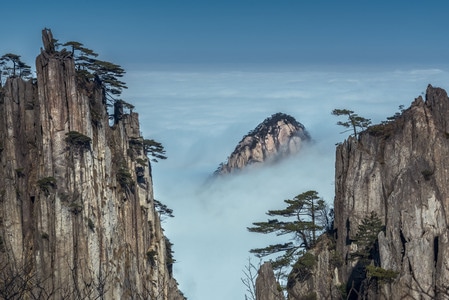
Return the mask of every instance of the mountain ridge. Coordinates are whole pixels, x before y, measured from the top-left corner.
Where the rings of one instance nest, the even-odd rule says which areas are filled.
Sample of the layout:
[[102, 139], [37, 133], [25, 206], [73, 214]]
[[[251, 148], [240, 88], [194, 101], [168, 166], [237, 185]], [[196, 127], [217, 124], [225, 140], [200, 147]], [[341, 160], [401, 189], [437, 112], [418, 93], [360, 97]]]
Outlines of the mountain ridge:
[[[449, 253], [449, 215], [448, 161], [449, 151], [449, 99], [445, 90], [428, 85], [425, 100], [420, 96], [413, 101], [410, 107], [388, 122], [371, 126], [356, 137], [351, 136], [336, 148], [335, 192], [334, 209], [335, 217], [333, 231], [324, 234], [310, 251], [315, 263], [307, 267], [297, 265], [289, 276], [288, 299], [443, 299], [449, 298], [449, 269], [446, 264]], [[362, 228], [375, 230], [374, 237], [368, 241], [361, 239]], [[375, 227], [368, 225], [377, 223]]]

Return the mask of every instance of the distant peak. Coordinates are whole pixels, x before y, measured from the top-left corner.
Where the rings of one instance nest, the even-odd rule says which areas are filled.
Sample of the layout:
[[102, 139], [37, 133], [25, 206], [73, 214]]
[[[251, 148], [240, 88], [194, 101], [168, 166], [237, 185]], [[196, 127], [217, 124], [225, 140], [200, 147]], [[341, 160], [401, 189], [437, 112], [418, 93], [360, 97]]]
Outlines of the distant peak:
[[305, 141], [309, 141], [310, 137], [304, 126], [293, 117], [284, 113], [278, 112], [267, 118], [254, 129], [248, 132], [237, 145], [235, 149], [229, 157], [226, 163], [221, 163], [214, 174], [221, 175], [234, 172], [242, 169], [249, 165], [258, 164], [269, 162], [273, 162], [299, 152], [302, 145]]

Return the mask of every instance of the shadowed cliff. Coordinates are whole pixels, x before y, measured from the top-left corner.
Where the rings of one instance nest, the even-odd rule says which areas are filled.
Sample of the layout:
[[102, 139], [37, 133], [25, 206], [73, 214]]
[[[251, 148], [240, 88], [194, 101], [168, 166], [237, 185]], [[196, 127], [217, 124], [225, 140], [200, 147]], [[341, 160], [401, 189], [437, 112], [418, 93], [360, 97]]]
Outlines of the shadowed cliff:
[[56, 51], [50, 30], [43, 30], [44, 48], [36, 60], [37, 80], [26, 81], [17, 77], [10, 77], [0, 91], [0, 223], [0, 277], [5, 284], [0, 288], [0, 297], [21, 298], [25, 295], [31, 299], [92, 299], [96, 298], [115, 299], [184, 299], [171, 275], [172, 258], [170, 244], [163, 234], [158, 214], [155, 210], [150, 163], [144, 152], [137, 113], [122, 113], [113, 126], [109, 124], [104, 88], [101, 82], [80, 76], [76, 70], [72, 54], [67, 51]]
[[448, 176], [449, 162], [449, 98], [444, 90], [428, 85], [425, 102], [420, 95], [409, 108], [388, 122], [372, 126], [360, 134], [358, 139], [351, 137], [336, 148], [335, 196], [335, 216], [334, 231], [323, 235], [309, 252], [314, 258], [313, 267], [306, 270], [300, 266], [294, 267], [288, 282], [289, 299], [447, 299], [449, 295], [449, 270], [448, 266], [449, 248], [448, 220], [449, 198]]

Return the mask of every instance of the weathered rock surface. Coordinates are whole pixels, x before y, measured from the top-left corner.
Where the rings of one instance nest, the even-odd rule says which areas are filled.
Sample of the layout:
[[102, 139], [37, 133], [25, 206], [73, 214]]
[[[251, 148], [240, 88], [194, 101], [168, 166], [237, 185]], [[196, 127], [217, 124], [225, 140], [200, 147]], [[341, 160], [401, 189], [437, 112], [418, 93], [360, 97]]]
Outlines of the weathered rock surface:
[[256, 281], [256, 300], [284, 300], [284, 297], [279, 285], [275, 278], [273, 270], [270, 262], [266, 262], [259, 268], [258, 275]]
[[[124, 114], [114, 126], [110, 127], [103, 92], [100, 84], [77, 77], [71, 54], [54, 51], [49, 31], [44, 31], [45, 48], [36, 59], [37, 82], [25, 81], [19, 78], [9, 78], [4, 86], [0, 88], [0, 278], [13, 279], [9, 285], [1, 284], [0, 296], [8, 298], [83, 299], [183, 299], [171, 274], [172, 257], [161, 227], [158, 215], [154, 208], [151, 169], [142, 147], [137, 141], [141, 139], [137, 113]], [[19, 295], [11, 296], [14, 291], [23, 291]]]
[[[448, 231], [449, 187], [449, 98], [444, 90], [428, 85], [425, 102], [420, 95], [411, 106], [392, 122], [374, 126], [359, 135], [358, 141], [352, 137], [337, 147], [336, 159], [335, 232], [335, 246], [324, 248], [318, 257], [335, 254], [342, 260], [327, 264], [318, 264], [312, 275], [314, 281], [319, 283], [319, 275], [328, 278], [326, 285], [309, 286], [317, 292], [317, 299], [330, 299], [326, 296], [331, 294], [333, 299], [339, 299], [334, 294], [338, 285], [342, 294], [349, 293], [349, 299], [365, 298], [370, 299], [449, 299], [449, 235]], [[357, 249], [355, 238], [361, 220], [368, 216], [372, 212], [377, 213], [386, 229], [378, 234], [375, 264], [384, 270], [397, 271], [397, 277], [390, 281], [381, 282], [375, 278], [366, 279], [366, 273], [351, 256]], [[304, 282], [292, 282], [291, 290], [304, 288]]]
[[310, 137], [303, 125], [298, 122], [291, 116], [281, 113], [277, 113], [266, 119], [253, 130], [244, 136], [228, 159], [226, 163], [222, 163], [215, 172], [216, 175], [220, 175], [234, 172], [242, 169], [250, 165], [258, 164], [266, 162], [272, 162], [282, 158], [299, 152], [303, 143], [310, 140]]
[[288, 299], [342, 299], [341, 294], [337, 288], [339, 284], [338, 275], [333, 272], [338, 259], [335, 254], [336, 252], [332, 250], [335, 245], [331, 238], [326, 234], [320, 236], [315, 246], [307, 252], [312, 255], [315, 262], [313, 267], [309, 269], [302, 266], [294, 267], [290, 274], [287, 285], [288, 295]]

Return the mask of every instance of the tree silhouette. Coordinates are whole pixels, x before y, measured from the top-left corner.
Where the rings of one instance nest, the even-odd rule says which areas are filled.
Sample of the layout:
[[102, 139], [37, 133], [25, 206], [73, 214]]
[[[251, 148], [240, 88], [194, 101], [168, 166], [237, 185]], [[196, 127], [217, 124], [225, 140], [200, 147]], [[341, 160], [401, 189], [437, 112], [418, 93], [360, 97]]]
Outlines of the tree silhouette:
[[97, 59], [98, 55], [97, 53], [90, 49], [85, 47], [82, 43], [75, 41], [70, 41], [63, 44], [64, 47], [70, 47], [70, 50], [75, 62], [76, 69], [79, 75], [86, 79], [91, 80], [95, 78], [99, 80], [103, 86], [106, 97], [112, 103], [118, 100], [118, 98], [121, 94], [123, 89], [127, 89], [126, 83], [118, 79], [123, 77], [126, 72], [121, 66], [110, 62]]
[[11, 77], [19, 77], [27, 79], [31, 76], [31, 67], [25, 63], [19, 58], [22, 56], [15, 54], [11, 53], [7, 53], [0, 57], [0, 64], [1, 68], [0, 72], [4, 75]]
[[358, 129], [364, 130], [365, 129], [371, 124], [371, 120], [363, 117], [361, 117], [354, 113], [354, 111], [346, 109], [335, 109], [332, 111], [332, 115], [339, 116], [345, 116], [347, 117], [347, 121], [343, 122], [344, 121], [338, 121], [337, 124], [346, 128], [350, 128], [349, 131], [353, 129], [353, 134], [356, 139], [358, 136]]
[[165, 150], [162, 144], [152, 139], [145, 139], [143, 140], [143, 144], [144, 150], [146, 155], [149, 155], [153, 157], [152, 161], [154, 162], [158, 162], [157, 158], [158, 159], [167, 159], [167, 156], [165, 156], [166, 151]]
[[92, 50], [85, 47], [82, 43], [74, 41], [70, 41], [63, 44], [64, 47], [71, 47], [70, 51], [74, 60], [77, 73], [81, 76], [87, 79], [92, 79], [95, 77], [92, 71], [92, 67], [98, 54]]
[[280, 269], [284, 267], [291, 266], [305, 251], [309, 249], [315, 244], [317, 237], [326, 227], [329, 222], [327, 216], [327, 206], [323, 199], [319, 197], [316, 191], [311, 190], [298, 195], [292, 199], [283, 200], [287, 205], [286, 209], [276, 210], [269, 210], [267, 215], [281, 217], [286, 221], [281, 221], [277, 219], [270, 219], [265, 222], [255, 222], [253, 227], [246, 228], [251, 232], [264, 233], [275, 233], [280, 236], [289, 234], [293, 236], [293, 242], [289, 242], [282, 244], [275, 244], [262, 248], [251, 249], [250, 252], [260, 258], [277, 253], [284, 252], [272, 263], [274, 269]]

